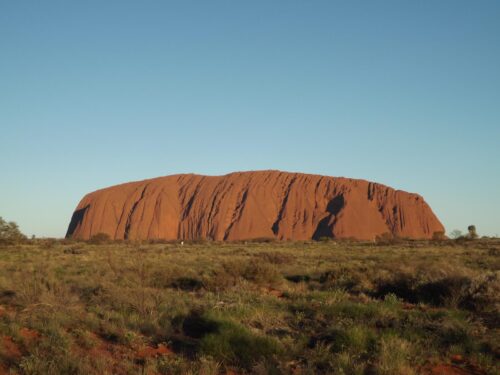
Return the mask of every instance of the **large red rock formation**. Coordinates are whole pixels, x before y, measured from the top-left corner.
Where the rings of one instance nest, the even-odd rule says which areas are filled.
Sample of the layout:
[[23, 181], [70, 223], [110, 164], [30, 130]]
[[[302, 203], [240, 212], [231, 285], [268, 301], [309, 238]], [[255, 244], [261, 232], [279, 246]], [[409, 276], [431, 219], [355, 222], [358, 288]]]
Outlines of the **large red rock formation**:
[[85, 240], [102, 231], [115, 239], [194, 239], [237, 240], [257, 238], [269, 238], [301, 240], [328, 237], [370, 240], [381, 234], [389, 233], [395, 236], [419, 239], [431, 238], [434, 232], [444, 232], [444, 227], [421, 196], [393, 189], [383, 185], [362, 180], [275, 171], [233, 173], [223, 176], [206, 176], [191, 174], [175, 175], [117, 185], [90, 193], [82, 199], [73, 215], [66, 236]]

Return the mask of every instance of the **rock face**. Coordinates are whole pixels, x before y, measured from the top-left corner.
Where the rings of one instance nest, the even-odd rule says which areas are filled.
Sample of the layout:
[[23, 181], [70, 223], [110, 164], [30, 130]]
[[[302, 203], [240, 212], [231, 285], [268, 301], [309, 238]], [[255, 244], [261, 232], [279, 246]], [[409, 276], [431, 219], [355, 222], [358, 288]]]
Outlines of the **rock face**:
[[274, 238], [282, 240], [301, 240], [325, 237], [371, 240], [385, 232], [400, 237], [419, 239], [431, 238], [434, 232], [444, 232], [444, 227], [421, 196], [363, 180], [274, 171], [232, 173], [224, 176], [206, 176], [191, 174], [175, 175], [117, 185], [93, 192], [85, 196], [76, 208], [68, 228], [67, 237], [85, 239], [102, 232], [115, 239], [194, 239], [237, 240], [261, 238]]

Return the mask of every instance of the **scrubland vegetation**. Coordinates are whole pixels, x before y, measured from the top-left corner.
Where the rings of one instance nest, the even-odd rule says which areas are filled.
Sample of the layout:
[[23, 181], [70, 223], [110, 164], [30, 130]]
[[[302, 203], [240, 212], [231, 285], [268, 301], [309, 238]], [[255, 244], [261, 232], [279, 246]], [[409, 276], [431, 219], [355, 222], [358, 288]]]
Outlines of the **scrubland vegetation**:
[[385, 241], [377, 244], [348, 242], [236, 243], [111, 243], [104, 239], [88, 242], [41, 240], [0, 246], [0, 373], [15, 374], [393, 374], [498, 374], [500, 307], [500, 240]]

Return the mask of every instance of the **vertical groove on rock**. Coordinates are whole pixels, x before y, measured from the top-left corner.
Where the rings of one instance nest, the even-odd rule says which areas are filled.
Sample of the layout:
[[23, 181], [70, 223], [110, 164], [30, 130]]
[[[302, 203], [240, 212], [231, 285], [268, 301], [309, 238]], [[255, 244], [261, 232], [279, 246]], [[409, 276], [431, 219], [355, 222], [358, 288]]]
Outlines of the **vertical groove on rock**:
[[124, 235], [124, 239], [128, 239], [129, 237], [129, 233], [132, 223], [132, 217], [135, 210], [140, 201], [144, 198], [145, 192], [147, 188], [147, 184], [146, 184], [143, 189], [140, 197], [133, 205], [128, 215], [127, 221], [125, 227]]
[[184, 211], [182, 215], [182, 220], [184, 220], [188, 217], [196, 197], [199, 191], [203, 179], [199, 181], [196, 187], [188, 201], [185, 207]]
[[227, 240], [230, 234], [230, 232], [235, 223], [240, 219], [248, 196], [248, 185], [247, 187], [244, 191], [239, 201], [239, 202], [235, 208], [231, 222], [225, 232], [224, 236], [224, 240]]
[[291, 189], [297, 178], [296, 176], [293, 176], [287, 188], [283, 199], [282, 200], [281, 208], [280, 209], [277, 217], [275, 221], [272, 226], [272, 232], [276, 235], [278, 234], [279, 230], [280, 222], [282, 221], [284, 212], [285, 211], [289, 196]]

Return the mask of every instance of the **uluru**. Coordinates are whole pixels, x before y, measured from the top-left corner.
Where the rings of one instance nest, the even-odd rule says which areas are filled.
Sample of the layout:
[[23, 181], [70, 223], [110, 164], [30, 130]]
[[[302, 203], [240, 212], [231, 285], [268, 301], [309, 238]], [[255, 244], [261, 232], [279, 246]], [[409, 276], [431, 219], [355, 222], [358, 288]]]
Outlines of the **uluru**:
[[437, 232], [444, 232], [444, 227], [428, 205], [420, 195], [394, 189], [384, 185], [364, 180], [269, 170], [265, 171], [238, 172], [220, 176], [206, 176], [194, 174], [180, 174], [116, 185], [87, 194], [79, 203], [72, 217], [66, 234], [67, 238], [88, 239], [99, 233], [105, 233], [113, 239], [142, 240], [147, 239], [182, 240], [210, 239], [215, 240], [241, 240], [267, 238], [282, 240], [306, 240], [326, 237], [372, 240], [381, 235], [389, 234], [396, 237], [415, 239], [429, 239]]

